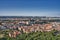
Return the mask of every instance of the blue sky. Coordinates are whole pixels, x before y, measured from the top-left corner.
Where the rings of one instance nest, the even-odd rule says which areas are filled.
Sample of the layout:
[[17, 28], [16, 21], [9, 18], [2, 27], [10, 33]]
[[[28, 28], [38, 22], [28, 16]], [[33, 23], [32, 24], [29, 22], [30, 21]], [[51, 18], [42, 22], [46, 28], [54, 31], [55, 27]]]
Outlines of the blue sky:
[[0, 16], [60, 16], [60, 0], [0, 0]]

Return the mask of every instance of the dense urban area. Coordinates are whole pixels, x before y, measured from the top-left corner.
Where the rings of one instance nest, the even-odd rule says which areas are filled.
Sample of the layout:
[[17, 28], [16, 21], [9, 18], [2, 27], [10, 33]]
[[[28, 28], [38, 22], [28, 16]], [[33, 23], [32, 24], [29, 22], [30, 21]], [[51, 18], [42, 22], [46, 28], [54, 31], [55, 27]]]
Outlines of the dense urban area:
[[52, 17], [40, 16], [42, 17], [38, 16], [0, 16], [0, 40], [60, 40], [60, 17]]

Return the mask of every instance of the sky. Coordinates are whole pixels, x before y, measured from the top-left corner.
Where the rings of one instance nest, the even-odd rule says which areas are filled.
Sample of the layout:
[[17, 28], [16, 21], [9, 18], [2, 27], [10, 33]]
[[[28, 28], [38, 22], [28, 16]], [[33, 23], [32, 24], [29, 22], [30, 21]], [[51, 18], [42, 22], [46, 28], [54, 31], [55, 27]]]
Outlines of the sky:
[[60, 0], [0, 0], [0, 16], [59, 16], [60, 18]]

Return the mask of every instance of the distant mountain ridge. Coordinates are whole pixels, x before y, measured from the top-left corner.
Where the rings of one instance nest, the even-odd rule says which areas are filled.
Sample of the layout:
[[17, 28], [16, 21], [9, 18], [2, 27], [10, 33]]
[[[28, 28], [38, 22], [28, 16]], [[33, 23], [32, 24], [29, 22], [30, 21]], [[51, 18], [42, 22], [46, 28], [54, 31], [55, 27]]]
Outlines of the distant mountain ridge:
[[[0, 16], [0, 18], [46, 18], [46, 16]], [[60, 17], [50, 17], [53, 18], [60, 18]]]

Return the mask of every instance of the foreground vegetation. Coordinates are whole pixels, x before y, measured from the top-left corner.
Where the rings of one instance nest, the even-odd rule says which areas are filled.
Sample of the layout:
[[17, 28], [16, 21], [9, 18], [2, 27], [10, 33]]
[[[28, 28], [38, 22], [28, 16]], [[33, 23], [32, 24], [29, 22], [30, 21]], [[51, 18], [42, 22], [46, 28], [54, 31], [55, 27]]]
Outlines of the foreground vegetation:
[[60, 35], [58, 31], [52, 30], [54, 31], [48, 32], [37, 32], [27, 33], [29, 34], [24, 33], [19, 35], [15, 38], [9, 37], [5, 35], [2, 39], [1, 37], [0, 40], [60, 40]]

